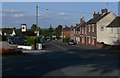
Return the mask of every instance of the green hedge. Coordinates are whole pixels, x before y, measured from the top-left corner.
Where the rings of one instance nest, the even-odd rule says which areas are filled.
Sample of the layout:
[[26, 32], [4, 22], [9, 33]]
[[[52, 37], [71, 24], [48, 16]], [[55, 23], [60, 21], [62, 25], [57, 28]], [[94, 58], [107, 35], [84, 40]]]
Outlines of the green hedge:
[[36, 36], [27, 36], [25, 37], [26, 39], [27, 45], [31, 45], [35, 44], [36, 38]]
[[1, 36], [0, 34], [0, 41], [6, 41], [7, 39], [7, 37], [5, 36]]
[[64, 37], [63, 42], [68, 43], [70, 39], [71, 38], [65, 38]]

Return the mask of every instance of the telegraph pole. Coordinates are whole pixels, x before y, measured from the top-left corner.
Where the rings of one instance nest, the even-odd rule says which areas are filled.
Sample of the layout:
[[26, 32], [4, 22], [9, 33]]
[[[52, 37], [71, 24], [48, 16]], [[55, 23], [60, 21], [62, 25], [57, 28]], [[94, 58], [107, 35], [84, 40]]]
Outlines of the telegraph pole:
[[38, 6], [36, 6], [36, 31], [38, 37], [39, 35], [38, 24]]
[[38, 6], [36, 6], [36, 36], [37, 40], [35, 40], [35, 44], [34, 48], [36, 51], [37, 47], [38, 39], [39, 35], [38, 24]]

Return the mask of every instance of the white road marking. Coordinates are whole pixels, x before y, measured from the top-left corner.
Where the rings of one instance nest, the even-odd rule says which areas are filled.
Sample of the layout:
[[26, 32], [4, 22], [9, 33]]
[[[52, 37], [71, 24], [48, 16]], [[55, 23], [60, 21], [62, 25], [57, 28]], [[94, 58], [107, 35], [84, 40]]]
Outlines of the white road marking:
[[47, 50], [23, 50], [23, 53], [38, 53], [47, 52], [51, 52]]
[[4, 69], [1, 71], [5, 72], [15, 69], [13, 68], [6, 68], [8, 69]]
[[33, 68], [37, 66], [38, 65], [32, 65], [30, 66], [25, 68], [25, 70], [28, 70]]
[[63, 50], [67, 50], [67, 49], [60, 46], [53, 43], [50, 43], [53, 45]]

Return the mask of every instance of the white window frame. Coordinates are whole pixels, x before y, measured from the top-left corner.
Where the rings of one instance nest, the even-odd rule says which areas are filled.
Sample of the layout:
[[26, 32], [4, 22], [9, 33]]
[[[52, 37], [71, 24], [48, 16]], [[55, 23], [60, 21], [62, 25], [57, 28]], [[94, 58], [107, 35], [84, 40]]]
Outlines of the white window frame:
[[92, 24], [92, 32], [94, 32], [95, 27], [94, 26], [96, 25]]
[[90, 32], [90, 25], [88, 25], [88, 32]]
[[87, 27], [85, 27], [85, 35], [87, 32]]
[[92, 38], [92, 45], [94, 45], [94, 38]]
[[84, 37], [82, 37], [82, 43], [84, 43]]
[[89, 35], [89, 37], [88, 41], [89, 39], [88, 44], [89, 42], [89, 45], [91, 40]]

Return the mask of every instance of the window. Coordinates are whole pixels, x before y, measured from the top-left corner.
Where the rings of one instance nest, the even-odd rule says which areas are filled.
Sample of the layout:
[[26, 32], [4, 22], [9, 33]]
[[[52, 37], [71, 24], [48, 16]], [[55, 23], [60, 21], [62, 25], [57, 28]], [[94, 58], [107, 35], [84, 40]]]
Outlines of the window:
[[95, 28], [93, 23], [92, 26], [92, 32], [94, 32], [94, 28]]
[[82, 31], [81, 30], [81, 26], [80, 29], [80, 34]]
[[119, 33], [119, 29], [117, 28], [115, 28], [115, 33], [118, 34]]
[[104, 27], [101, 27], [101, 31], [104, 31]]
[[82, 35], [84, 32], [84, 28], [82, 26]]
[[113, 33], [113, 28], [111, 28], [111, 33]]
[[82, 37], [82, 43], [84, 43], [84, 37]]
[[85, 35], [87, 31], [87, 30], [85, 26]]
[[88, 42], [90, 45], [90, 35], [89, 38]]
[[92, 45], [94, 45], [94, 38], [92, 38]]
[[90, 24], [88, 28], [88, 29], [90, 33]]

